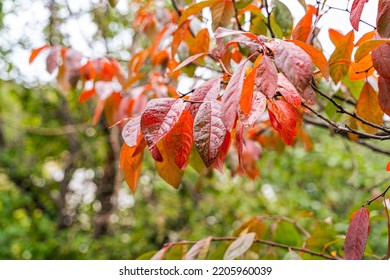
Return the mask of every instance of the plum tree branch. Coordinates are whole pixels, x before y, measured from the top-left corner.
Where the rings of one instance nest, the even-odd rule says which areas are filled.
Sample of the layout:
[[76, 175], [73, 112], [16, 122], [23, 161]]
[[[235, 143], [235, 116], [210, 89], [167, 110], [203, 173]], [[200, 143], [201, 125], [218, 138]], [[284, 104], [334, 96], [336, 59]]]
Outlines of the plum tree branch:
[[[282, 244], [266, 240], [260, 239], [255, 239], [253, 243], [257, 243], [279, 248], [306, 253], [315, 256], [330, 260], [337, 260], [337, 258], [326, 254], [317, 252], [304, 248]], [[168, 247], [169, 248], [176, 245], [192, 245], [196, 243], [198, 241], [180, 241], [176, 242], [173, 242], [165, 244], [164, 247]], [[211, 237], [211, 242], [231, 241], [235, 241], [238, 237]]]
[[331, 97], [330, 97], [323, 92], [313, 83], [311, 83], [312, 88], [319, 94], [323, 97], [325, 98], [333, 104], [337, 109], [339, 113], [345, 114], [350, 116], [354, 118], [364, 124], [383, 131], [387, 133], [388, 134], [390, 134], [390, 129], [383, 126], [378, 125], [368, 121], [360, 117], [355, 113], [352, 113], [346, 110], [343, 106], [338, 103]]

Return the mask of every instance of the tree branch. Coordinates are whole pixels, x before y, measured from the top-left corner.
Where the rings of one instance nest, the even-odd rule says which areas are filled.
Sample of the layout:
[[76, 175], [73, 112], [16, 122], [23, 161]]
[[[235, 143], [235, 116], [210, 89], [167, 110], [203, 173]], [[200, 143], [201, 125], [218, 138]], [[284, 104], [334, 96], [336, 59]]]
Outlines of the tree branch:
[[372, 127], [383, 131], [387, 133], [390, 133], [390, 129], [383, 126], [380, 126], [376, 124], [370, 122], [360, 117], [354, 113], [352, 113], [346, 110], [343, 106], [338, 103], [331, 97], [330, 97], [324, 93], [319, 89], [318, 89], [314, 83], [311, 83], [312, 88], [318, 93], [332, 103], [337, 109], [339, 113], [345, 114], [350, 116], [358, 120], [362, 123]]
[[[304, 248], [277, 243], [271, 241], [260, 239], [255, 239], [253, 243], [257, 243], [267, 245], [272, 247], [276, 247], [289, 250], [303, 252], [303, 253], [307, 253], [311, 255], [320, 257], [325, 259], [332, 260], [337, 260], [337, 258], [332, 256], [317, 252]], [[164, 247], [168, 247], [169, 248], [176, 245], [192, 245], [196, 243], [198, 241], [181, 241], [177, 242], [173, 242], [165, 244]], [[238, 238], [236, 237], [212, 237], [210, 242], [230, 241], [234, 241]]]

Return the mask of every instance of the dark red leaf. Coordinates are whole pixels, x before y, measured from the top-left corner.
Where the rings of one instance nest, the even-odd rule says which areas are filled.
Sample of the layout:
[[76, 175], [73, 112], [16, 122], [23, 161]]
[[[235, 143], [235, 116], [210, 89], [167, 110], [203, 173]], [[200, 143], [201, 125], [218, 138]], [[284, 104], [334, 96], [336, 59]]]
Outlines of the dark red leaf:
[[282, 73], [278, 73], [278, 89], [287, 102], [294, 106], [296, 108], [300, 107], [302, 99], [295, 88], [291, 83]]
[[361, 16], [365, 3], [369, 1], [367, 0], [354, 0], [354, 1], [351, 8], [350, 17], [350, 21], [353, 28], [357, 31], [358, 31], [359, 24]]
[[244, 126], [252, 126], [260, 117], [264, 112], [266, 108], [266, 97], [261, 93], [257, 91], [256, 90], [252, 97], [251, 109], [249, 113], [245, 115], [245, 114], [240, 113], [240, 119]]
[[223, 95], [222, 99], [222, 103], [223, 121], [225, 125], [227, 130], [230, 131], [233, 129], [235, 122], [239, 106], [240, 95], [241, 95], [243, 83], [245, 72], [246, 61], [243, 61], [234, 73], [229, 82]]
[[373, 65], [376, 70], [383, 78], [390, 79], [390, 43], [386, 43], [379, 46], [373, 51], [372, 52], [372, 57]]
[[154, 146], [149, 148], [150, 151], [153, 158], [156, 162], [161, 162], [163, 161], [163, 157], [160, 151], [156, 145]]
[[195, 101], [195, 103], [192, 103], [190, 109], [191, 112], [193, 117], [195, 117], [198, 110], [200, 106], [202, 101], [208, 101], [217, 100], [220, 91], [221, 79], [222, 78], [218, 77], [210, 80], [202, 84], [202, 85], [195, 89], [191, 96], [189, 100], [191, 101]]
[[154, 99], [149, 102], [144, 112], [141, 117], [141, 130], [147, 143], [150, 148], [156, 145], [173, 127], [179, 119], [181, 115], [185, 105], [184, 101], [182, 99], [168, 98], [162, 98], [158, 99]]
[[344, 259], [349, 260], [358, 260], [362, 259], [364, 252], [367, 240], [369, 233], [369, 211], [363, 207], [353, 213], [350, 224], [347, 231], [344, 247]]
[[231, 141], [231, 135], [229, 131], [226, 131], [225, 137], [223, 142], [221, 146], [219, 148], [218, 154], [215, 160], [213, 161], [212, 166], [212, 167], [216, 169], [222, 174], [223, 172], [223, 166], [229, 149]]
[[298, 117], [296, 112], [294, 108], [288, 103], [282, 100], [277, 100], [274, 102], [268, 102], [268, 109], [272, 127], [279, 133], [281, 138], [286, 145], [292, 145], [297, 134], [296, 126]]
[[207, 101], [202, 104], [199, 109], [194, 121], [194, 134], [195, 144], [202, 159], [207, 167], [211, 165], [216, 158], [218, 154], [219, 148], [223, 143], [226, 132], [226, 128], [222, 120], [222, 116], [220, 103], [217, 101]]
[[50, 49], [49, 55], [47, 56], [46, 63], [46, 67], [47, 71], [51, 74], [58, 66], [58, 61], [59, 57], [62, 47], [58, 46], [52, 46]]
[[390, 116], [390, 80], [382, 77], [379, 77], [378, 83], [379, 91], [378, 98], [379, 104], [383, 112]]
[[390, 10], [390, 1], [386, 0], [379, 0], [378, 7], [377, 22], [377, 30], [379, 35], [384, 38], [389, 38], [390, 36], [390, 16], [389, 18]]
[[178, 167], [183, 170], [187, 166], [189, 157], [193, 143], [193, 118], [191, 114], [188, 110], [184, 110], [178, 121], [166, 137], [166, 141], [168, 149], [175, 152], [175, 161]]
[[122, 137], [123, 139], [129, 147], [132, 147], [136, 145], [139, 137], [141, 133], [141, 125], [140, 127], [141, 116], [138, 116], [128, 121], [122, 131]]
[[275, 65], [272, 59], [267, 56], [263, 56], [261, 60], [258, 67], [257, 67], [255, 83], [256, 83], [256, 87], [260, 90], [259, 91], [269, 98], [272, 98], [275, 94], [277, 86], [278, 76], [277, 70]]
[[312, 62], [308, 54], [303, 50], [299, 47], [292, 43], [279, 40], [275, 40], [273, 43], [275, 50], [274, 54], [276, 64], [283, 73], [291, 82], [293, 84], [300, 94], [305, 90], [309, 83], [313, 75], [312, 70]]
[[242, 123], [240, 123], [237, 128], [236, 134], [237, 150], [239, 164], [240, 168], [244, 171], [245, 169], [244, 167], [242, 158], [244, 145], [243, 141], [243, 137], [244, 127]]

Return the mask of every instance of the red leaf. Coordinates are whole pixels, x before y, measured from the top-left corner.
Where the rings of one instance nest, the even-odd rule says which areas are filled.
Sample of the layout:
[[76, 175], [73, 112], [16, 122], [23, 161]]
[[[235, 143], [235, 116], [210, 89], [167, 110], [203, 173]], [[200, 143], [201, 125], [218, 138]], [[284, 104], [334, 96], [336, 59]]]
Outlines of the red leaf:
[[96, 88], [92, 88], [88, 90], [84, 90], [80, 95], [78, 101], [80, 103], [82, 103], [86, 101], [94, 95], [96, 94], [95, 89]]
[[350, 21], [353, 28], [357, 31], [358, 31], [359, 25], [360, 20], [363, 9], [366, 2], [368, 2], [368, 0], [354, 0], [354, 1], [351, 8], [350, 17]]
[[390, 36], [390, 16], [389, 18], [390, 10], [390, 1], [386, 0], [379, 0], [378, 7], [377, 22], [376, 22], [378, 34], [382, 37], [385, 38], [389, 38]]
[[60, 53], [62, 48], [59, 46], [52, 46], [50, 49], [50, 51], [46, 59], [46, 67], [47, 71], [51, 74], [58, 66], [58, 61]]
[[251, 111], [253, 95], [255, 79], [256, 69], [252, 69], [249, 73], [245, 79], [243, 84], [243, 88], [240, 100], [240, 107], [243, 113], [246, 115]]
[[135, 155], [135, 151], [138, 146], [130, 147], [125, 143], [124, 143], [121, 150], [120, 159], [120, 168], [124, 175], [126, 181], [131, 191], [134, 193], [136, 190], [138, 179], [141, 173], [143, 155], [143, 151]]
[[189, 57], [179, 64], [173, 71], [174, 72], [187, 65], [199, 58], [208, 54], [208, 52], [202, 52], [204, 53], [200, 53]]
[[344, 259], [349, 260], [358, 260], [362, 259], [364, 252], [366, 244], [367, 239], [369, 234], [369, 211], [363, 207], [353, 213], [350, 224], [347, 231], [344, 247]]
[[189, 99], [191, 101], [195, 101], [195, 103], [192, 103], [190, 109], [191, 112], [193, 117], [195, 117], [198, 110], [200, 106], [202, 101], [208, 101], [217, 100], [219, 94], [221, 83], [221, 78], [217, 77], [206, 82], [194, 90], [194, 91]]
[[330, 75], [336, 85], [347, 73], [349, 68], [348, 60], [350, 61], [354, 45], [353, 40], [354, 42], [354, 32], [353, 30], [344, 36], [341, 40], [336, 46], [336, 48], [332, 54], [329, 61], [330, 71]]
[[287, 145], [292, 145], [297, 134], [296, 126], [298, 117], [296, 112], [294, 108], [288, 103], [282, 100], [277, 100], [274, 102], [268, 102], [268, 110], [272, 126], [279, 134], [283, 142]]
[[211, 165], [216, 158], [218, 154], [219, 148], [223, 143], [226, 132], [226, 128], [222, 120], [221, 115], [221, 107], [219, 101], [207, 101], [201, 105], [197, 114], [194, 121], [194, 134], [195, 144], [197, 148], [202, 159], [207, 167]]
[[240, 96], [242, 91], [243, 83], [245, 72], [245, 67], [248, 61], [243, 61], [238, 67], [232, 76], [227, 86], [222, 98], [223, 121], [228, 131], [231, 131], [234, 127], [238, 109], [239, 105]]
[[383, 78], [390, 79], [390, 43], [386, 43], [388, 44], [383, 44], [376, 48], [372, 53], [372, 59], [374, 67], [376, 70]]
[[183, 170], [187, 166], [189, 157], [193, 143], [193, 118], [191, 114], [188, 110], [184, 110], [179, 120], [178, 121], [166, 137], [166, 141], [168, 149], [175, 152], [175, 161], [178, 167]]
[[273, 44], [275, 48], [275, 60], [276, 64], [283, 73], [292, 83], [300, 94], [304, 91], [308, 85], [312, 77], [312, 62], [308, 54], [299, 47], [292, 43], [279, 40], [274, 40]]
[[386, 166], [386, 171], [390, 171], [390, 161], [389, 161]]
[[249, 113], [245, 115], [244, 114], [240, 114], [240, 119], [244, 126], [252, 126], [260, 117], [264, 112], [266, 108], [266, 97], [261, 93], [257, 91], [253, 94], [252, 98], [251, 109]]
[[243, 35], [255, 41], [260, 42], [260, 41], [256, 35], [250, 32], [241, 31], [228, 29], [221, 27], [220, 27], [214, 32], [214, 36], [216, 39], [228, 36], [237, 35]]
[[140, 123], [141, 119], [141, 116], [140, 116], [133, 118], [127, 122], [122, 131], [122, 137], [123, 139], [129, 147], [132, 147], [136, 145], [138, 139], [141, 134], [141, 127]]
[[286, 40], [295, 44], [304, 50], [310, 57], [315, 66], [321, 71], [324, 77], [328, 82], [329, 79], [329, 67], [328, 62], [326, 58], [321, 51], [320, 51], [314, 47], [301, 41], [295, 40]]
[[267, 56], [263, 56], [256, 71], [256, 86], [259, 90], [262, 93], [269, 98], [271, 98], [275, 95], [277, 86], [278, 76], [277, 70], [275, 65], [272, 59]]
[[314, 14], [316, 14], [316, 9], [313, 5], [308, 5], [307, 8], [307, 12], [298, 23], [294, 29], [292, 34], [292, 38], [295, 40], [299, 40], [303, 42], [307, 41], [311, 32], [312, 26], [312, 19]]
[[237, 150], [239, 165], [243, 172], [244, 171], [245, 171], [242, 158], [244, 145], [243, 141], [243, 137], [244, 127], [242, 123], [240, 123], [237, 128], [236, 135]]
[[184, 101], [182, 99], [168, 98], [162, 98], [149, 101], [145, 110], [141, 117], [141, 130], [148, 145], [150, 149], [158, 142], [167, 135], [179, 119], [181, 115], [185, 105]]
[[390, 80], [386, 79], [382, 77], [379, 77], [378, 83], [379, 91], [378, 98], [379, 104], [383, 112], [390, 116]]
[[42, 50], [43, 50], [49, 47], [48, 45], [45, 45], [39, 48], [33, 49], [30, 56], [29, 61], [29, 63], [32, 63]]
[[163, 161], [163, 157], [160, 151], [157, 146], [156, 144], [155, 146], [154, 146], [150, 148], [149, 149], [153, 158], [156, 162], [161, 162]]
[[295, 88], [291, 83], [282, 73], [278, 73], [278, 89], [287, 102], [294, 106], [296, 108], [300, 107], [302, 99]]
[[225, 137], [223, 142], [221, 146], [219, 148], [218, 154], [215, 160], [213, 161], [212, 166], [212, 167], [216, 169], [222, 174], [223, 172], [223, 168], [224, 162], [226, 158], [230, 145], [231, 141], [231, 135], [229, 131], [226, 131]]

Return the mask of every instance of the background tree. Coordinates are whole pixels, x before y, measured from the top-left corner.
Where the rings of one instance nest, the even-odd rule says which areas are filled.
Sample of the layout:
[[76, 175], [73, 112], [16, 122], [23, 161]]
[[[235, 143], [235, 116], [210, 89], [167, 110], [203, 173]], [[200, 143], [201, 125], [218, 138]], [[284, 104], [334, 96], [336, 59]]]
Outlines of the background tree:
[[[133, 1], [123, 10], [115, 1], [88, 5], [86, 9], [73, 10], [69, 2], [48, 1], [47, 8], [50, 14], [46, 30], [48, 45], [32, 50], [30, 62], [45, 56], [47, 71], [57, 77], [57, 90], [50, 90], [46, 97], [59, 117], [49, 118], [50, 111], [37, 121], [47, 123], [46, 118], [55, 123], [56, 129], [32, 130], [49, 143], [54, 140], [44, 136], [59, 136], [67, 152], [46, 151], [48, 156], [40, 155], [43, 162], [37, 166], [39, 175], [51, 154], [57, 156], [47, 165], [60, 164], [58, 182], [51, 187], [59, 192], [55, 194], [57, 223], [59, 231], [72, 226], [80, 217], [77, 212], [89, 202], [94, 211], [93, 228], [95, 238], [108, 233], [110, 223], [117, 218], [122, 173], [133, 193], [139, 184], [146, 188], [142, 196], [152, 208], [159, 197], [148, 186], [151, 177], [140, 170], [143, 162], [155, 168], [162, 179], [179, 190], [181, 210], [186, 208], [186, 198], [191, 195], [194, 209], [198, 207], [209, 184], [218, 186], [213, 177], [229, 169], [231, 175], [240, 174], [258, 181], [261, 169], [263, 176], [276, 176], [282, 182], [283, 159], [291, 152], [289, 172], [304, 174], [315, 170], [315, 152], [305, 159], [311, 165], [296, 169], [290, 165], [297, 161], [303, 146], [309, 152], [316, 140], [326, 143], [324, 136], [314, 137], [321, 130], [327, 129], [334, 137], [341, 136], [354, 172], [347, 182], [358, 190], [373, 191], [385, 183], [376, 172], [375, 183], [360, 182], [355, 143], [381, 155], [388, 155], [389, 128], [384, 124], [384, 114], [389, 112], [389, 102], [387, 58], [389, 37], [387, 30], [389, 6], [387, 1], [379, 1], [376, 27], [356, 41], [353, 29], [345, 35], [333, 29], [327, 31], [336, 49], [328, 58], [324, 55], [319, 37], [321, 19], [339, 10], [350, 16], [351, 26], [357, 31], [360, 24], [371, 25], [360, 19], [366, 1], [345, 1], [342, 8], [318, 1], [310, 5], [299, 1], [307, 13], [294, 24], [290, 9], [280, 1], [244, 1], [212, 0], [197, 3], [173, 1], [168, 4], [162, 1]], [[349, 229], [336, 227], [332, 220], [317, 218], [318, 206], [304, 205], [304, 199], [294, 193], [290, 209], [300, 209], [293, 219], [283, 212], [284, 206], [273, 209], [265, 206], [257, 215], [238, 226], [231, 237], [206, 237], [189, 248], [194, 242], [179, 242], [172, 235], [182, 231], [192, 218], [187, 212], [179, 212], [170, 226], [168, 220], [157, 220], [156, 224], [167, 225], [172, 232], [159, 233], [142, 239], [163, 249], [144, 256], [158, 258], [282, 258], [362, 258], [368, 236], [369, 217], [367, 207], [382, 196], [386, 207], [386, 189], [382, 188], [353, 215]], [[96, 31], [88, 43], [106, 50], [107, 56], [89, 57], [68, 46], [71, 40], [60, 30], [72, 18], [80, 18], [91, 13]], [[30, 195], [35, 206], [29, 216], [38, 208], [44, 213], [48, 212], [34, 186], [39, 185], [28, 166], [23, 173], [13, 157], [3, 159], [8, 180]], [[10, 132], [1, 137], [6, 154], [27, 152], [10, 144]], [[260, 188], [270, 205], [275, 204], [275, 186], [265, 184]], [[311, 186], [306, 179], [295, 186], [316, 190], [317, 196], [304, 196], [310, 202], [329, 190]], [[96, 197], [88, 200], [88, 191], [76, 198], [77, 185], [89, 186]], [[335, 199], [330, 208], [345, 215], [345, 201]], [[123, 51], [117, 42], [127, 29], [132, 34]], [[379, 241], [377, 254], [389, 257], [389, 250]], [[277, 151], [275, 156], [268, 155], [269, 165], [258, 168], [268, 151]], [[347, 233], [344, 252], [338, 233]], [[337, 183], [334, 195], [342, 196], [343, 191]], [[290, 174], [285, 183], [290, 188], [294, 181]], [[93, 109], [92, 126], [88, 123], [90, 112], [88, 108]], [[29, 156], [31, 162], [36, 161], [34, 148]], [[384, 170], [387, 160], [380, 159], [382, 167], [378, 170]], [[237, 203], [242, 207], [248, 202], [241, 198]], [[282, 167], [277, 171], [268, 167], [276, 164]], [[19, 97], [21, 107], [29, 103]], [[347, 205], [363, 201], [361, 196]], [[256, 190], [248, 191], [256, 195], [260, 190], [258, 184]], [[124, 140], [121, 152], [120, 130]], [[183, 93], [184, 83], [191, 83]], [[39, 99], [37, 112], [43, 107]], [[388, 214], [382, 220], [389, 223]], [[221, 236], [230, 234], [216, 231]], [[294, 144], [294, 150], [285, 148]], [[341, 166], [336, 171], [344, 173]], [[377, 256], [369, 251], [367, 256]]]

